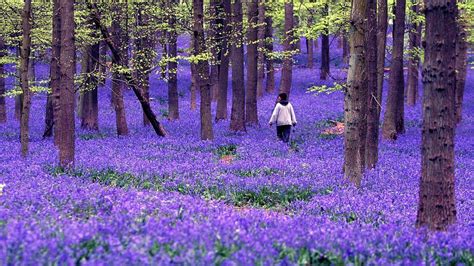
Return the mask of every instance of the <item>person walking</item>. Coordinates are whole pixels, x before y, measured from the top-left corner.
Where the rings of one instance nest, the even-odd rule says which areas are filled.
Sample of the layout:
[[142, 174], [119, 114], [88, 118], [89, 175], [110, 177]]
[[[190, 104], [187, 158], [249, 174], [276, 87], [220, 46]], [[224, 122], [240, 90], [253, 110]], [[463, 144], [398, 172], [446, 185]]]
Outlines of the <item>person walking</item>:
[[288, 144], [290, 138], [291, 130], [292, 126], [296, 126], [297, 123], [295, 113], [292, 104], [288, 100], [288, 95], [285, 93], [280, 93], [278, 97], [277, 103], [274, 109], [271, 117], [269, 123], [270, 128], [274, 123], [276, 124], [277, 134], [278, 139]]

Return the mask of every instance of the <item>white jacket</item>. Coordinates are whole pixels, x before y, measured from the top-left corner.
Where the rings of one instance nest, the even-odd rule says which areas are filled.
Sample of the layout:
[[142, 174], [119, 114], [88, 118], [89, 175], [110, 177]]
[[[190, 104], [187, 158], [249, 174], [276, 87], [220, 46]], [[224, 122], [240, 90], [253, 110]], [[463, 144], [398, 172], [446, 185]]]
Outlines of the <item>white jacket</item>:
[[276, 122], [277, 127], [278, 126], [289, 125], [293, 125], [297, 123], [294, 111], [292, 106], [291, 103], [284, 105], [278, 102], [274, 109], [271, 117], [269, 123], [272, 124]]

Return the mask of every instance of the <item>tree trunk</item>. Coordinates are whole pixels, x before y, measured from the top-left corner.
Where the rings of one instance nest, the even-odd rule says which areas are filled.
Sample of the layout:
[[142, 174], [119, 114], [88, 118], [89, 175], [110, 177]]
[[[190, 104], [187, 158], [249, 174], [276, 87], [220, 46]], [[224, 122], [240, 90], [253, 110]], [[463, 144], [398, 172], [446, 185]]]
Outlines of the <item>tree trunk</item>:
[[[222, 41], [220, 54], [219, 77], [218, 83], [219, 89], [217, 104], [216, 116], [215, 120], [218, 121], [227, 119], [228, 82], [229, 66], [229, 43], [227, 38], [223, 38]], [[222, 21], [222, 36], [230, 36], [231, 32], [231, 25], [230, 21], [231, 17], [231, 0], [223, 0], [221, 3], [221, 7], [223, 11], [222, 15], [224, 18]]]
[[[121, 62], [115, 57], [112, 58], [112, 64], [115, 66], [127, 66], [129, 62], [128, 51], [128, 36], [125, 29], [128, 24], [128, 18], [125, 14], [128, 7], [127, 3], [119, 4], [121, 3], [116, 3], [113, 10], [113, 17], [111, 30], [112, 32], [112, 43], [119, 49], [119, 53], [123, 56], [119, 59], [123, 60]], [[126, 83], [121, 79], [121, 75], [115, 71], [112, 74], [112, 102], [116, 117], [116, 131], [118, 136], [124, 136], [129, 134], [129, 131], [127, 123], [123, 95], [123, 91], [126, 87]], [[102, 47], [102, 50], [106, 50], [106, 47]], [[121, 23], [125, 23], [125, 27], [121, 24]]]
[[313, 39], [309, 39], [307, 38], [306, 40], [307, 44], [307, 48], [308, 54], [307, 52], [308, 57], [307, 68], [308, 68], [312, 69], [314, 65], [314, 61], [313, 60], [314, 56], [313, 43]]
[[74, 79], [75, 69], [75, 34], [74, 11], [74, 1], [66, 0], [60, 0], [61, 30], [61, 43], [59, 63], [60, 75], [60, 106], [58, 122], [59, 142], [59, 156], [60, 166], [65, 168], [74, 167], [75, 145], [75, 113], [74, 115], [75, 97]]
[[294, 38], [293, 45], [293, 49], [297, 54], [301, 53], [301, 35], [300, 37], [297, 30], [299, 26], [299, 17], [295, 15], [293, 17], [294, 26], [293, 24], [293, 34]]
[[98, 90], [97, 92], [98, 84], [98, 80], [96, 74], [99, 69], [99, 43], [98, 43], [87, 46], [86, 51], [87, 55], [85, 55], [86, 61], [86, 67], [85, 72], [87, 76], [85, 81], [87, 89], [82, 95], [81, 120], [81, 128], [88, 130], [99, 130], [98, 121]]
[[403, 60], [404, 37], [405, 27], [405, 12], [406, 0], [396, 0], [394, 11], [395, 18], [393, 28], [393, 47], [391, 67], [389, 81], [389, 90], [383, 124], [382, 131], [383, 137], [386, 139], [395, 140], [398, 134], [404, 133], [404, 83]]
[[285, 54], [286, 52], [283, 62], [281, 78], [280, 89], [279, 88], [280, 93], [285, 93], [289, 94], [291, 89], [292, 77], [292, 65], [293, 67], [292, 48], [293, 48], [292, 41], [294, 40], [293, 25], [294, 27], [293, 16], [293, 0], [285, 0], [285, 12], [284, 31], [285, 29], [284, 35], [283, 46]]
[[[162, 124], [157, 120], [148, 100], [140, 89], [136, 82], [137, 82], [130, 73], [125, 72], [121, 74], [122, 78], [126, 81], [128, 85], [132, 90], [140, 103], [143, 111], [146, 115], [152, 126], [157, 135], [162, 137], [166, 136], [166, 132], [162, 126]], [[115, 46], [113, 42], [109, 38], [110, 34], [105, 26], [101, 24], [97, 6], [93, 3], [89, 3], [89, 8], [93, 10], [93, 19], [94, 23], [100, 30], [102, 36], [106, 41], [110, 51], [111, 51], [113, 62], [123, 62], [122, 56]], [[128, 67], [124, 63], [120, 63], [122, 67]]]
[[[212, 120], [211, 103], [211, 92], [209, 72], [209, 64], [207, 60], [199, 60], [196, 65], [197, 77], [197, 83], [200, 93], [200, 105], [201, 127], [201, 140], [214, 140]], [[203, 0], [193, 0], [193, 43], [194, 47], [193, 51], [195, 56], [200, 55], [206, 52], [204, 29], [204, 11], [203, 7], [204, 5]]]
[[456, 48], [456, 87], [455, 96], [456, 118], [456, 123], [460, 123], [462, 119], [462, 109], [464, 93], [466, 80], [467, 70], [467, 30], [466, 32], [467, 23], [466, 18], [463, 17], [463, 11], [461, 11], [458, 17], [458, 28]]
[[246, 131], [245, 122], [245, 97], [244, 74], [244, 52], [242, 40], [242, 27], [243, 21], [242, 8], [242, 4], [241, 0], [236, 0], [232, 5], [232, 22], [233, 28], [232, 50], [231, 54], [232, 60], [232, 106], [231, 115], [230, 130], [235, 131]]
[[172, 12], [169, 16], [169, 27], [168, 38], [169, 42], [168, 47], [168, 57], [172, 59], [168, 64], [168, 108], [169, 112], [168, 119], [172, 121], [179, 119], [179, 97], [178, 92], [177, 65], [177, 33], [175, 29], [176, 25], [176, 17], [174, 13], [175, 8], [176, 4], [176, 0], [169, 0], [168, 3], [168, 9]]
[[432, 230], [446, 230], [448, 226], [456, 222], [454, 142], [455, 118], [455, 109], [454, 104], [456, 76], [455, 69], [456, 59], [453, 53], [456, 47], [456, 18], [456, 0], [425, 0], [426, 28], [426, 36], [425, 57], [422, 74], [423, 86], [423, 110], [422, 145], [422, 173], [420, 181], [419, 202], [416, 225], [420, 227], [427, 227]]
[[[14, 116], [15, 114], [15, 119], [21, 122], [21, 116], [23, 99], [23, 95], [22, 94], [20, 95], [16, 95], [15, 98], [15, 111]], [[18, 84], [21, 88], [21, 68], [18, 64], [16, 67], [16, 72], [18, 79], [17, 78]], [[21, 57], [21, 43], [20, 41], [17, 47], [15, 47], [15, 49], [16, 57], [19, 58]]]
[[248, 42], [247, 47], [247, 73], [246, 96], [246, 104], [245, 108], [246, 114], [246, 123], [250, 125], [258, 125], [257, 102], [257, 84], [258, 76], [257, 78], [258, 64], [257, 60], [258, 58], [257, 44], [258, 4], [257, 0], [248, 0], [248, 23], [249, 27], [247, 33], [247, 38]]
[[102, 40], [101, 42], [100, 40], [99, 57], [99, 82], [99, 86], [103, 86], [105, 85], [107, 68], [106, 69], [107, 59], [107, 46], [106, 42]]
[[266, 16], [265, 21], [266, 22], [265, 27], [265, 50], [267, 54], [266, 63], [266, 73], [267, 75], [266, 80], [265, 91], [269, 93], [273, 93], [275, 89], [274, 65], [273, 58], [270, 56], [273, 51], [273, 24], [272, 17], [270, 16]]
[[210, 24], [210, 28], [208, 32], [209, 37], [210, 41], [209, 47], [212, 55], [210, 69], [210, 77], [211, 95], [212, 101], [216, 101], [218, 96], [218, 91], [219, 83], [218, 85], [219, 74], [220, 56], [222, 35], [221, 31], [222, 19], [220, 16], [221, 15], [220, 4], [221, 0], [209, 0]]
[[21, 152], [23, 157], [26, 157], [28, 153], [29, 137], [29, 121], [31, 102], [31, 92], [29, 86], [29, 66], [31, 46], [31, 25], [32, 21], [31, 6], [31, 0], [25, 0], [23, 9], [22, 14], [22, 41], [20, 57], [20, 84], [22, 91], [22, 105], [20, 127]]
[[378, 119], [380, 120], [381, 109], [382, 99], [382, 95], [384, 79], [385, 58], [386, 40], [387, 36], [388, 20], [388, 7], [387, 0], [378, 0], [377, 25], [377, 86], [377, 90], [378, 112]]
[[[320, 79], [322, 80], [326, 80], [330, 72], [330, 57], [329, 36], [328, 29], [325, 29], [325, 31], [321, 36], [321, 60]], [[323, 16], [328, 16], [329, 14], [328, 6], [326, 3], [323, 10]]]
[[378, 159], [379, 124], [377, 96], [377, 19], [377, 4], [376, 0], [367, 0], [367, 25], [365, 35], [366, 33], [366, 50], [367, 96], [368, 96], [367, 103], [367, 129], [365, 162], [367, 168], [373, 168], [376, 166]]
[[[54, 133], [54, 144], [59, 147], [60, 136], [59, 127], [59, 118], [61, 105], [60, 102], [60, 96], [61, 92], [60, 88], [60, 78], [61, 74], [60, 69], [61, 41], [61, 17], [60, 0], [53, 0], [53, 7], [52, 30], [52, 41], [51, 58], [50, 71], [52, 98], [51, 102], [53, 111], [53, 124], [51, 125], [51, 129]], [[48, 129], [50, 125], [46, 125], [46, 129]]]
[[346, 35], [344, 35], [343, 38], [343, 52], [342, 50], [343, 63], [347, 65], [349, 61], [350, 53], [350, 45], [348, 40], [347, 39]]
[[191, 90], [190, 96], [191, 104], [191, 110], [195, 110], [197, 107], [197, 84], [197, 76], [196, 65], [193, 63], [192, 62], [190, 67], [191, 73], [191, 86], [190, 90]]
[[345, 148], [344, 153], [344, 177], [359, 187], [365, 167], [365, 152], [367, 125], [366, 121], [367, 97], [367, 74], [365, 52], [365, 36], [366, 0], [354, 0], [352, 3], [351, 22], [350, 37], [350, 62], [347, 80], [348, 86], [345, 96], [344, 102], [345, 118], [344, 143]]
[[264, 90], [265, 68], [265, 34], [266, 30], [265, 23], [265, 0], [260, 0], [262, 1], [258, 1], [258, 31], [257, 35], [258, 45], [258, 58], [257, 63], [258, 61], [257, 80], [257, 97], [260, 98], [263, 96]]
[[416, 0], [412, 0], [411, 12], [412, 10], [410, 21], [409, 43], [409, 47], [410, 55], [408, 64], [407, 85], [407, 105], [412, 106], [416, 104], [418, 96], [419, 70], [420, 58], [418, 54], [418, 50], [420, 46], [421, 40], [421, 23], [416, 22], [415, 17], [419, 15], [419, 5]]
[[[4, 95], [6, 91], [5, 84], [5, 73], [4, 64], [0, 64], [0, 123], [6, 123], [7, 119], [6, 106], [5, 97], [2, 95]], [[0, 58], [6, 56], [6, 50], [7, 48], [4, 41], [3, 37], [0, 36]]]

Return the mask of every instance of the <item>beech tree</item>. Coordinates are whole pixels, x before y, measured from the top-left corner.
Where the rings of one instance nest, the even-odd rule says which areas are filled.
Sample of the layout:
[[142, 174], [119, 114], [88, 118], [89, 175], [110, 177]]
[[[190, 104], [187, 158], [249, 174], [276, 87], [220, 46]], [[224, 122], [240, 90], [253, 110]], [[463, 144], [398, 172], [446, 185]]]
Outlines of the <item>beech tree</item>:
[[293, 19], [294, 21], [293, 8], [293, 0], [285, 0], [285, 8], [284, 31], [284, 41], [283, 39], [284, 56], [281, 75], [280, 89], [278, 90], [282, 93], [286, 93], [289, 94], [291, 89], [292, 77], [293, 60], [292, 56], [293, 52], [293, 47], [292, 43], [294, 39], [294, 35], [293, 28], [294, 24]]
[[83, 93], [81, 103], [81, 128], [89, 130], [99, 130], [98, 119], [98, 90], [99, 81], [97, 75], [99, 68], [99, 42], [87, 46], [83, 55], [84, 64], [85, 68], [85, 85], [86, 89]]
[[455, 96], [456, 118], [456, 123], [460, 123], [462, 119], [462, 110], [463, 100], [466, 80], [467, 70], [467, 52], [468, 48], [467, 41], [467, 21], [465, 16], [465, 12], [462, 8], [459, 13], [457, 20], [458, 21], [457, 28], [456, 58], [456, 85]]
[[235, 0], [232, 6], [232, 23], [233, 27], [232, 32], [233, 32], [231, 57], [232, 59], [232, 105], [230, 126], [230, 130], [235, 131], [246, 131], [245, 120], [245, 97], [244, 74], [244, 63], [243, 59], [244, 55], [244, 50], [242, 40], [242, 26], [243, 22], [242, 5], [241, 0]]
[[31, 11], [31, 0], [25, 0], [23, 9], [22, 14], [22, 41], [20, 53], [20, 84], [22, 91], [22, 106], [21, 115], [20, 130], [21, 150], [22, 156], [26, 156], [28, 154], [29, 136], [29, 122], [31, 102], [31, 91], [29, 87], [29, 73], [31, 45], [31, 23], [32, 18]]
[[[5, 97], [4, 95], [6, 91], [5, 86], [5, 73], [4, 64], [0, 62], [0, 123], [5, 123], [7, 120], [6, 106], [5, 101]], [[6, 47], [4, 39], [0, 35], [0, 57], [2, 57], [6, 56], [7, 52], [6, 51], [7, 47]]]
[[403, 56], [404, 43], [405, 23], [405, 14], [406, 0], [396, 0], [394, 11], [395, 20], [393, 26], [393, 48], [391, 64], [390, 68], [389, 87], [388, 97], [386, 103], [386, 107], [382, 129], [383, 138], [394, 140], [398, 137], [396, 136], [404, 132], [404, 87]]
[[[330, 70], [330, 59], [329, 34], [329, 30], [326, 26], [326, 29], [322, 32], [321, 37], [321, 58], [320, 75], [320, 79], [322, 80], [326, 80], [329, 74]], [[323, 7], [323, 16], [327, 16], [329, 13], [329, 8], [327, 3], [325, 3]]]
[[265, 68], [265, 61], [266, 57], [265, 52], [265, 36], [266, 28], [265, 24], [266, 12], [265, 13], [266, 5], [265, 0], [257, 1], [258, 7], [258, 25], [256, 25], [257, 29], [257, 39], [258, 47], [257, 45], [258, 56], [257, 63], [258, 67], [257, 74], [257, 97], [260, 98], [263, 96], [264, 90]]
[[247, 48], [247, 74], [246, 97], [246, 104], [245, 109], [246, 115], [245, 119], [247, 124], [254, 125], [258, 125], [257, 102], [257, 97], [258, 65], [258, 52], [257, 48], [258, 44], [257, 38], [258, 30], [258, 2], [255, 0], [249, 0], [247, 10], [248, 8], [248, 24], [247, 37], [248, 41]]
[[384, 80], [385, 58], [386, 44], [388, 24], [388, 5], [387, 0], [378, 0], [377, 7], [377, 90], [378, 112], [378, 119], [380, 119], [382, 99], [382, 95]]
[[408, 65], [407, 83], [407, 87], [406, 91], [407, 95], [407, 105], [412, 106], [416, 104], [418, 96], [419, 71], [420, 61], [420, 57], [418, 49], [420, 48], [421, 40], [421, 23], [419, 17], [419, 4], [417, 0], [412, 0], [411, 3], [410, 17], [409, 36], [409, 49], [410, 53]]
[[168, 109], [169, 113], [168, 118], [170, 120], [175, 120], [179, 119], [179, 106], [178, 83], [177, 73], [178, 69], [177, 56], [177, 40], [178, 34], [176, 28], [176, 22], [175, 7], [178, 1], [174, 0], [168, 0], [167, 5], [168, 10], [169, 14], [168, 22], [169, 26], [168, 33], [168, 38], [169, 42], [168, 47], [168, 87]]
[[[265, 91], [269, 93], [271, 93], [274, 91], [275, 87], [274, 66], [273, 59], [271, 56], [267, 56], [266, 61], [266, 78]], [[265, 19], [265, 50], [267, 54], [271, 54], [273, 51], [273, 24], [272, 17], [268, 15], [267, 15]], [[267, 12], [269, 8], [267, 5]]]
[[216, 116], [215, 120], [218, 121], [227, 119], [228, 84], [229, 67], [229, 63], [230, 53], [228, 37], [231, 33], [231, 0], [221, 0], [218, 5], [219, 15], [220, 19], [219, 24], [220, 33], [222, 37], [221, 42], [221, 48], [219, 52], [219, 60], [220, 62], [219, 67], [218, 90], [218, 94]]
[[423, 105], [422, 147], [421, 151], [422, 163], [419, 196], [419, 201], [416, 224], [420, 227], [427, 227], [433, 230], [446, 230], [448, 226], [456, 222], [455, 177], [454, 137], [455, 125], [455, 110], [454, 103], [455, 99], [456, 77], [455, 69], [456, 63], [456, 57], [452, 54], [456, 47], [456, 19], [457, 12], [456, 0], [425, 0], [426, 31], [425, 54], [422, 73], [423, 87]]

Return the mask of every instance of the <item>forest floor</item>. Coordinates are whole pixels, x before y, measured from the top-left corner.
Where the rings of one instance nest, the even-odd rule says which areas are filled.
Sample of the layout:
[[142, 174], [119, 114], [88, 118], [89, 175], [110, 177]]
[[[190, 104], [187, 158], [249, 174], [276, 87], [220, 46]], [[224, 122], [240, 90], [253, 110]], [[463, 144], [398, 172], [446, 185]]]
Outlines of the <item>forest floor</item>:
[[[281, 264], [421, 264], [474, 263], [474, 136], [474, 70], [468, 73], [463, 121], [458, 127], [456, 137], [456, 191], [458, 218], [457, 225], [445, 233], [427, 233], [415, 228], [420, 173], [421, 105], [406, 108], [406, 133], [395, 142], [381, 141], [379, 166], [364, 177], [361, 188], [357, 189], [345, 183], [342, 176], [343, 140], [339, 134], [322, 134], [335, 121], [341, 121], [343, 113], [343, 94], [339, 93], [314, 95], [305, 91], [319, 75], [318, 71], [295, 66], [293, 88], [291, 97], [299, 123], [292, 135], [291, 146], [277, 142], [275, 129], [267, 126], [276, 95], [267, 95], [259, 101], [260, 127], [249, 128], [246, 134], [230, 133], [228, 120], [214, 125], [215, 142], [199, 141], [199, 110], [190, 110], [189, 93], [189, 68], [183, 64], [180, 69], [180, 121], [167, 122], [166, 83], [152, 79], [153, 106], [170, 135], [165, 138], [158, 138], [149, 127], [143, 127], [141, 109], [130, 91], [125, 94], [127, 118], [131, 135], [118, 138], [115, 133], [115, 116], [110, 103], [110, 84], [100, 90], [100, 132], [88, 132], [76, 129], [76, 169], [65, 172], [57, 167], [57, 151], [50, 139], [42, 140], [45, 99], [43, 95], [35, 96], [32, 107], [30, 154], [26, 160], [20, 156], [19, 125], [10, 111], [7, 124], [0, 125], [0, 184], [6, 184], [0, 195], [0, 264], [53, 264], [58, 263], [113, 264]], [[14, 99], [7, 99], [8, 110], [14, 110]], [[336, 77], [345, 75], [341, 70], [333, 70]]]

